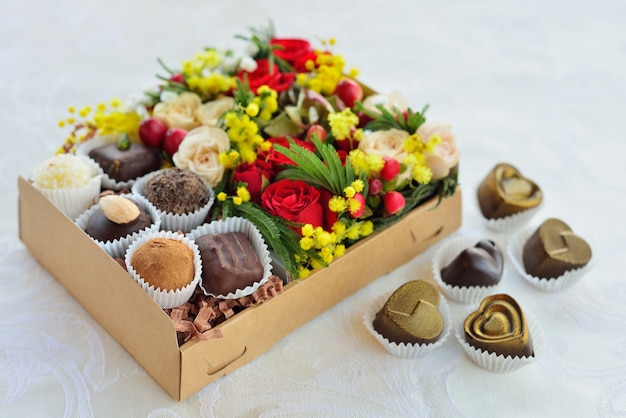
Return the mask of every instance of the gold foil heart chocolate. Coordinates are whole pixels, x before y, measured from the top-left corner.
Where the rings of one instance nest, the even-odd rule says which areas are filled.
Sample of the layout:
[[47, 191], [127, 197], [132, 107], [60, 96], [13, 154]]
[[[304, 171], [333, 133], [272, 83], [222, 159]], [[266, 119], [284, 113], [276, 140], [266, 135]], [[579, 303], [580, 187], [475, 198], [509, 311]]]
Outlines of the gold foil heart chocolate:
[[592, 254], [589, 244], [582, 238], [575, 234], [566, 223], [558, 219], [550, 218], [543, 222], [528, 240], [524, 246], [523, 253], [523, 260], [526, 272], [536, 277], [549, 279], [558, 277], [567, 271], [583, 267], [590, 261]]
[[542, 191], [534, 182], [524, 176], [514, 167], [505, 163], [499, 163], [493, 168], [480, 185], [478, 189], [478, 200], [481, 211], [486, 219], [496, 219], [503, 218], [528, 209], [536, 207], [542, 202]]
[[523, 311], [516, 301], [507, 294], [496, 294], [484, 298], [480, 304], [478, 310], [472, 313], [465, 319], [464, 326], [465, 341], [474, 347], [488, 352], [513, 357], [528, 357], [534, 355], [531, 338]]
[[373, 322], [374, 329], [390, 341], [397, 343], [424, 344], [435, 342], [440, 337], [444, 326], [443, 317], [438, 309], [439, 303], [439, 294], [436, 288], [428, 282], [421, 280], [416, 280], [405, 283], [392, 294], [383, 307], [377, 314]]

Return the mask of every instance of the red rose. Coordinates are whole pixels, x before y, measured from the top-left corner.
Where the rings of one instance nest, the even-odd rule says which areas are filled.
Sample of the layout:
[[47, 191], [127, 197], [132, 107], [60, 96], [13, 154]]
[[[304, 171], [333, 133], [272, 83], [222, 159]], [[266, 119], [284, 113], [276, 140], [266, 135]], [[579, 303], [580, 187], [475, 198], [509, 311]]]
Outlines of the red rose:
[[311, 68], [307, 68], [307, 62], [312, 60], [314, 68], [318, 67], [316, 63], [317, 55], [315, 52], [309, 52], [304, 54], [295, 60], [293, 64], [294, 71], [298, 73], [304, 73], [311, 72]]
[[[311, 224], [315, 227], [323, 225], [323, 209], [320, 203], [320, 192], [312, 186], [303, 181], [299, 180], [283, 179], [269, 185], [262, 194], [261, 199], [261, 205], [270, 215], [278, 216], [289, 221], [300, 224]], [[294, 231], [301, 234], [301, 228], [292, 227]]]
[[[263, 158], [270, 164], [271, 168], [270, 168], [272, 175], [276, 175], [278, 173], [283, 169], [285, 165], [294, 165], [294, 162], [282, 154], [278, 152], [272, 148], [267, 155], [266, 155], [259, 158]], [[271, 138], [267, 140], [273, 144], [278, 144], [288, 148], [290, 147], [290, 144], [286, 138]], [[295, 143], [313, 152], [316, 150], [313, 144], [297, 139], [292, 139]]]
[[250, 72], [243, 70], [238, 73], [237, 77], [243, 80], [247, 78], [250, 90], [256, 94], [258, 88], [264, 85], [266, 85], [278, 92], [286, 90], [292, 85], [295, 80], [295, 75], [291, 73], [280, 73], [278, 66], [275, 63], [271, 68], [267, 59], [257, 60], [257, 67], [254, 71]]
[[233, 181], [237, 183], [247, 183], [247, 189], [251, 196], [251, 200], [260, 205], [261, 192], [266, 188], [269, 183], [269, 165], [263, 161], [257, 159], [254, 164], [241, 164], [233, 171]]
[[312, 51], [310, 44], [308, 41], [301, 39], [284, 39], [274, 38], [270, 40], [270, 45], [277, 45], [281, 47], [273, 50], [275, 56], [286, 61], [293, 66], [296, 61], [297, 60], [304, 55]]

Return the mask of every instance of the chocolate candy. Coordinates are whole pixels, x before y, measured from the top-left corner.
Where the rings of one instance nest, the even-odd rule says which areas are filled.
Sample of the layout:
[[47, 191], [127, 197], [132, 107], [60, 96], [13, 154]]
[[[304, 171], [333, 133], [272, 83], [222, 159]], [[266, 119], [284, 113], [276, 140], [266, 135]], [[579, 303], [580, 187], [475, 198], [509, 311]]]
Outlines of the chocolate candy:
[[592, 254], [591, 248], [585, 240], [574, 233], [566, 223], [558, 219], [550, 218], [543, 222], [528, 240], [523, 249], [523, 260], [526, 272], [536, 277], [550, 279], [559, 277], [567, 271], [583, 267], [590, 261]]
[[202, 208], [208, 203], [210, 196], [207, 187], [200, 177], [195, 173], [188, 169], [181, 169], [174, 167], [162, 171], [147, 181], [143, 192], [144, 196], [160, 210], [167, 213], [180, 214], [187, 214], [192, 213]]
[[197, 238], [195, 242], [199, 249], [202, 261], [202, 281], [205, 292], [214, 295], [226, 296], [230, 293], [234, 293], [239, 289], [243, 289], [263, 279], [264, 270], [258, 256], [252, 245], [244, 233], [240, 232], [230, 232], [218, 234], [207, 234]]
[[152, 221], [151, 216], [132, 200], [119, 196], [104, 196], [100, 202], [116, 199], [123, 199], [126, 204], [131, 205], [136, 210], [137, 216], [132, 219], [126, 218], [124, 222], [119, 221], [124, 218], [119, 211], [112, 211], [98, 207], [89, 218], [85, 227], [85, 232], [93, 238], [102, 242], [113, 241], [142, 230], [152, 225]]
[[466, 287], [473, 286], [492, 286], [498, 284], [502, 276], [503, 271], [504, 261], [501, 249], [493, 241], [487, 240], [481, 240], [473, 247], [464, 250], [446, 267], [441, 270], [441, 275], [442, 281], [452, 286]]
[[527, 357], [534, 356], [532, 341], [524, 314], [520, 306], [511, 296], [504, 294], [496, 294], [484, 298], [480, 304], [478, 310], [467, 316], [464, 323], [464, 337], [466, 342], [475, 348], [500, 355], [515, 357]]
[[397, 343], [422, 344], [435, 342], [441, 335], [444, 325], [443, 318], [438, 308], [439, 304], [439, 293], [433, 285], [423, 280], [416, 280], [405, 283], [392, 294], [383, 307], [377, 314], [373, 322], [374, 329], [390, 341]]
[[500, 163], [494, 167], [479, 186], [477, 195], [480, 208], [483, 215], [488, 219], [499, 219], [538, 206], [542, 200], [542, 192], [538, 186], [532, 181], [524, 176], [514, 167], [508, 164]]
[[117, 144], [110, 144], [91, 150], [88, 155], [97, 162], [108, 176], [116, 181], [122, 182], [135, 179], [148, 173], [159, 169], [161, 165], [161, 157], [158, 150], [138, 143], [131, 143], [129, 148], [124, 150], [119, 150]]

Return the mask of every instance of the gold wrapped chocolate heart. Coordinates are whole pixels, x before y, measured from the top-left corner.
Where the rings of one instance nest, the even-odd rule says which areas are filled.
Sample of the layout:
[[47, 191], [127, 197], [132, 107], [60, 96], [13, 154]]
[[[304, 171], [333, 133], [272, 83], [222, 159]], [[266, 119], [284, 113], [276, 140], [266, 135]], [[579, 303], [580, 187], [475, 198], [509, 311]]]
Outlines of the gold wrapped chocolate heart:
[[550, 218], [543, 222], [528, 240], [524, 246], [523, 253], [523, 259], [525, 268], [528, 273], [536, 277], [549, 279], [559, 277], [567, 271], [583, 267], [590, 261], [592, 254], [589, 244], [582, 238], [575, 234], [565, 222], [555, 218]]
[[377, 314], [373, 322], [374, 329], [390, 341], [397, 343], [424, 344], [435, 342], [441, 334], [444, 326], [443, 317], [438, 309], [439, 303], [439, 294], [436, 288], [428, 282], [421, 280], [416, 280], [405, 283], [392, 294], [383, 307]]
[[467, 316], [464, 323], [465, 341], [474, 347], [489, 352], [514, 357], [528, 357], [534, 355], [531, 338], [523, 311], [516, 301], [507, 294], [496, 294], [484, 298], [480, 304], [478, 310]]
[[525, 177], [514, 167], [505, 163], [499, 163], [489, 173], [478, 188], [478, 200], [481, 211], [487, 219], [496, 219], [503, 218], [528, 209], [536, 207], [542, 202], [542, 191], [533, 181]]

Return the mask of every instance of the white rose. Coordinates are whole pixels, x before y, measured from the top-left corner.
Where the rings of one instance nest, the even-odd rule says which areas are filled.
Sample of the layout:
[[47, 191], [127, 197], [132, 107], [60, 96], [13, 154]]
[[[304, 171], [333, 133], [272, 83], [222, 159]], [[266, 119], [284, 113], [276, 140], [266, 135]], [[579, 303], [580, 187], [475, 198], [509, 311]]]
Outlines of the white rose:
[[438, 136], [442, 140], [435, 148], [433, 153], [426, 153], [426, 163], [432, 171], [434, 180], [443, 178], [447, 176], [452, 168], [458, 165], [460, 153], [456, 145], [454, 134], [453, 136], [451, 125], [447, 123], [434, 121], [427, 121], [419, 127], [417, 133], [425, 143], [434, 136]]
[[228, 136], [222, 129], [203, 125], [188, 132], [181, 143], [177, 152], [173, 155], [172, 159], [176, 167], [181, 168], [187, 168], [199, 175], [204, 179], [213, 187], [217, 186], [224, 174], [225, 170], [224, 166], [219, 161], [219, 154], [230, 150], [230, 144]]
[[234, 98], [225, 96], [203, 104], [196, 109], [195, 116], [196, 118], [201, 124], [216, 127], [219, 119], [222, 114], [231, 109], [234, 103]]
[[153, 116], [161, 120], [170, 128], [176, 127], [184, 129], [188, 131], [200, 125], [195, 116], [196, 110], [201, 106], [201, 100], [199, 96], [194, 93], [188, 92], [183, 92], [173, 100], [166, 102], [161, 102], [155, 105], [153, 112]]
[[[374, 154], [383, 157], [389, 157], [394, 159], [401, 163], [403, 163], [408, 154], [404, 147], [404, 143], [409, 136], [408, 132], [394, 128], [389, 130], [369, 131], [365, 131], [362, 138], [359, 142], [358, 149], [362, 151], [366, 154]], [[395, 184], [401, 184], [409, 179], [411, 175], [411, 167], [407, 167], [405, 171], [399, 174]]]

